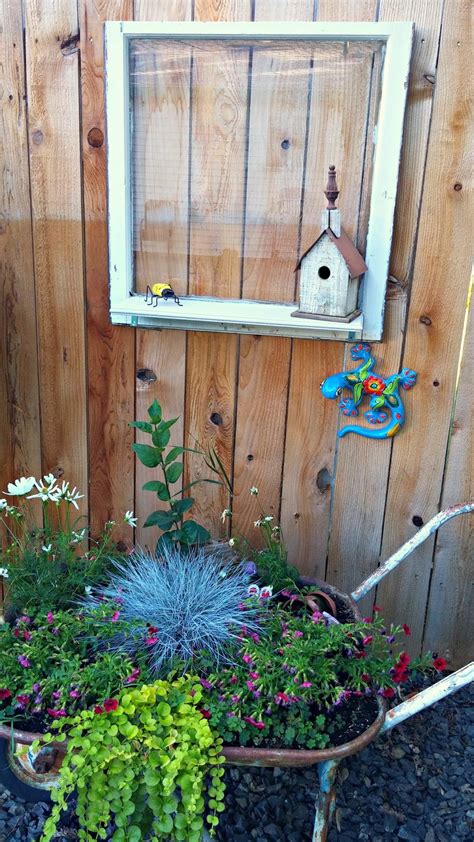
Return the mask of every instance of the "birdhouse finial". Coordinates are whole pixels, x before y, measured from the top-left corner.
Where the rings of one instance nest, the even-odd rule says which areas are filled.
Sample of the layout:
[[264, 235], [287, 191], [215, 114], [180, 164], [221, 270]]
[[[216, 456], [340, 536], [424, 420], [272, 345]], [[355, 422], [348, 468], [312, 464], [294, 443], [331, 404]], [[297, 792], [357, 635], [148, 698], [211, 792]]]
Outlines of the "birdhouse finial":
[[328, 201], [327, 210], [334, 210], [336, 207], [335, 202], [339, 194], [339, 192], [336, 181], [336, 170], [335, 165], [329, 165], [328, 180], [324, 193]]

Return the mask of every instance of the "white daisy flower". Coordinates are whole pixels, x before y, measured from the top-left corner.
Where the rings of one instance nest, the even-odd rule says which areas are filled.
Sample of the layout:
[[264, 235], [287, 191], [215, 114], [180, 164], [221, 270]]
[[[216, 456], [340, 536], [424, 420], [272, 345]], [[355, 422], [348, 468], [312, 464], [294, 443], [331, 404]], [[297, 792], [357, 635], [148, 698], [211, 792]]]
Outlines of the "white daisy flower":
[[250, 489], [250, 494], [256, 496], [257, 496], [259, 492], [258, 493], [258, 488], [254, 486], [253, 485]]
[[42, 551], [46, 553], [46, 554], [50, 553], [52, 548], [52, 544], [50, 542], [50, 544], [42, 546]]
[[27, 499], [40, 499], [44, 502], [50, 500], [57, 503], [59, 499], [60, 490], [57, 486], [49, 484], [49, 485], [34, 480], [34, 485], [37, 489], [38, 493], [32, 494], [27, 497]]
[[264, 522], [270, 522], [274, 519], [273, 516], [265, 516], [264, 518]]
[[80, 509], [76, 501], [84, 497], [84, 495], [79, 493], [75, 486], [72, 490], [66, 489], [63, 498], [66, 502], [73, 505], [76, 509]]
[[105, 528], [110, 530], [114, 525], [115, 527], [116, 521], [114, 520], [108, 520], [105, 524]]
[[259, 519], [258, 520], [254, 522], [254, 527], [257, 528], [261, 526], [262, 525], [262, 521], [263, 520]]
[[0, 577], [7, 578], [8, 578], [8, 570], [5, 568], [0, 568]]
[[50, 486], [54, 485], [56, 481], [56, 478], [51, 472], [43, 477], [43, 481], [46, 485]]
[[232, 547], [235, 545], [235, 540], [234, 538], [230, 538], [228, 542], [229, 546]]
[[232, 513], [230, 509], [229, 508], [225, 508], [222, 512], [220, 518], [221, 516], [221, 521], [224, 523], [226, 519], [226, 518], [230, 517]]
[[2, 498], [1, 500], [0, 498], [0, 511], [8, 508], [8, 504], [6, 500], [7, 499]]
[[16, 480], [12, 483], [8, 483], [7, 488], [7, 494], [11, 496], [22, 496], [28, 494], [36, 483], [35, 477], [30, 477], [22, 477]]
[[137, 523], [137, 519], [134, 515], [133, 511], [131, 510], [127, 510], [123, 518], [123, 521], [132, 527], [136, 527]]
[[74, 543], [80, 543], [85, 537], [87, 533], [87, 530], [88, 529], [84, 528], [78, 532], [73, 531], [71, 535], [71, 542]]
[[86, 585], [84, 589], [86, 595], [90, 595], [92, 592], [92, 587], [88, 585]]

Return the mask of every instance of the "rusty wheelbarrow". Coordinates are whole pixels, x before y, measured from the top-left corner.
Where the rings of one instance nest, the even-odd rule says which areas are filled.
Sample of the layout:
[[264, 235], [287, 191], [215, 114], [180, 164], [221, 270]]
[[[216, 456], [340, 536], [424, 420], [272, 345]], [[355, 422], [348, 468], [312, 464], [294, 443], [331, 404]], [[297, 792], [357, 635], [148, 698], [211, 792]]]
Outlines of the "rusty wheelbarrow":
[[[227, 764], [266, 767], [301, 767], [314, 765], [318, 767], [319, 787], [312, 841], [325, 842], [335, 807], [335, 781], [338, 764], [343, 758], [356, 753], [364, 748], [380, 734], [385, 733], [415, 714], [425, 709], [474, 680], [474, 661], [387, 711], [386, 701], [379, 697], [377, 717], [365, 732], [355, 739], [339, 746], [322, 750], [286, 749], [273, 749], [224, 746], [223, 750]], [[10, 777], [10, 788], [28, 801], [47, 800], [49, 790], [54, 785], [61, 759], [54, 747], [48, 746], [32, 754], [31, 744], [43, 735], [16, 730], [0, 725], [0, 777], [8, 788], [9, 782], [5, 778], [5, 771]], [[342, 598], [351, 609], [354, 618], [361, 618], [357, 603], [442, 525], [457, 515], [474, 511], [474, 501], [455, 506], [437, 514], [348, 596], [325, 584], [319, 583], [326, 591]], [[210, 837], [205, 836], [203, 842]]]

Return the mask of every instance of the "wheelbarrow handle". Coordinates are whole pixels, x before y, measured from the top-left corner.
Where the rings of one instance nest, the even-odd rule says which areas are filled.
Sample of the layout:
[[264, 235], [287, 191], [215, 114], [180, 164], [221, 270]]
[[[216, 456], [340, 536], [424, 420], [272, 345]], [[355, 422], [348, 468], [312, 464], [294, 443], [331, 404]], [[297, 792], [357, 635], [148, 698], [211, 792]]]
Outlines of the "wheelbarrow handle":
[[438, 530], [442, 525], [451, 519], [461, 514], [474, 511], [474, 501], [459, 504], [438, 513], [411, 538], [355, 589], [351, 594], [352, 599], [357, 602], [378, 584], [387, 575], [393, 570], [408, 556], [432, 534]]

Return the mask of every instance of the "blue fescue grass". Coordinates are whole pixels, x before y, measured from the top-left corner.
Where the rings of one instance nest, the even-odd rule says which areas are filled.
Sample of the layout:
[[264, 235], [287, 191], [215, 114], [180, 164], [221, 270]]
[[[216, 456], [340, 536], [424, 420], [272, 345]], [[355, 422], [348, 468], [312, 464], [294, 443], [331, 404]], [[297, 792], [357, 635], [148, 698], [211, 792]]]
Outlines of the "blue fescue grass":
[[[188, 667], [199, 653], [207, 652], [207, 658], [215, 665], [232, 659], [232, 650], [239, 641], [238, 636], [244, 624], [250, 631], [255, 628], [259, 607], [254, 600], [248, 600], [249, 577], [243, 565], [225, 561], [219, 551], [209, 555], [209, 549], [193, 548], [184, 554], [175, 548], [164, 546], [158, 557], [139, 549], [125, 562], [116, 564], [108, 584], [87, 601], [87, 608], [98, 608], [104, 605], [104, 600], [119, 606], [120, 620], [116, 626], [117, 633], [109, 644], [133, 654], [145, 653], [152, 672], [156, 675], [162, 675], [178, 664]], [[150, 626], [157, 628], [157, 642], [151, 645], [146, 643]]]

